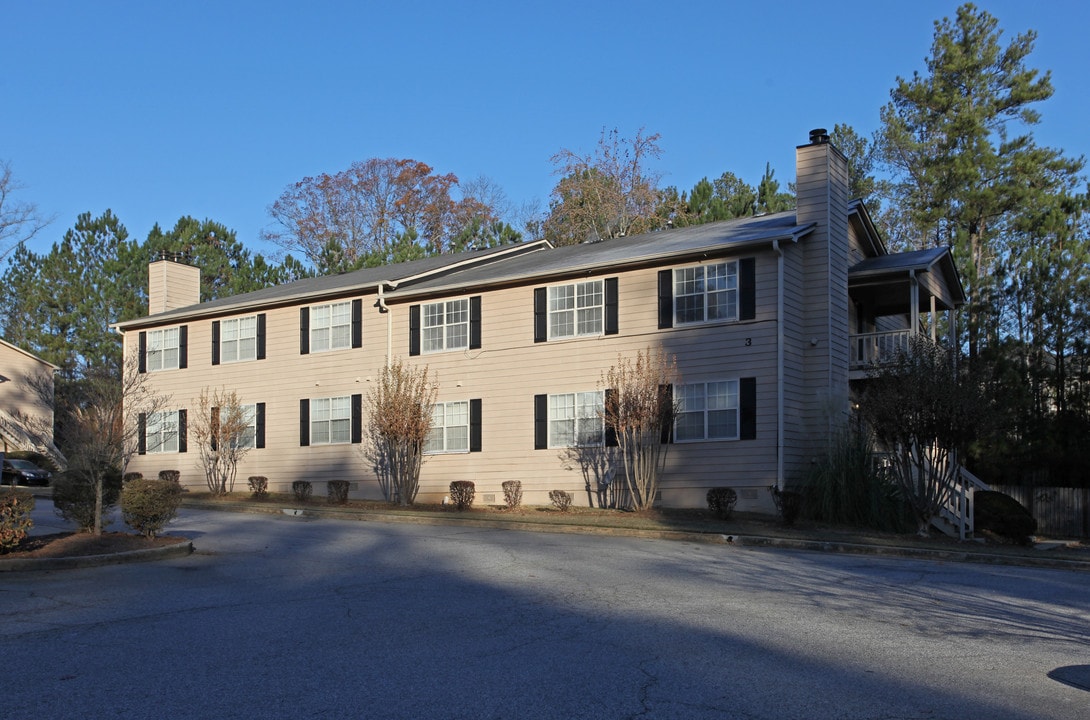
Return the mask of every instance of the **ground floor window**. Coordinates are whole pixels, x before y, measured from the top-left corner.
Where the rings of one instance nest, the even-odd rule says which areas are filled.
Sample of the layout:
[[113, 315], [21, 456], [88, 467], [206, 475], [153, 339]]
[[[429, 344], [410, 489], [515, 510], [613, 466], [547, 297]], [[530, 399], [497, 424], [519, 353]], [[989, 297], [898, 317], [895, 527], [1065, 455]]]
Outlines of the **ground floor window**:
[[675, 425], [675, 440], [679, 442], [703, 440], [731, 440], [739, 438], [739, 380], [721, 381], [680, 385], [675, 387], [675, 400], [678, 404], [678, 413]]

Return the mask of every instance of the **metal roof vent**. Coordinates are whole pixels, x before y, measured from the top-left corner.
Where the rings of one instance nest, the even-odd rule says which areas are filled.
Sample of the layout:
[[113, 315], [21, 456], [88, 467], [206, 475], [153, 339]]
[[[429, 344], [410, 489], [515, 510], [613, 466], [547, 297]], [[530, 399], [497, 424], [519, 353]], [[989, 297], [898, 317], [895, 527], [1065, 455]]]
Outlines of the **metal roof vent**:
[[810, 131], [809, 136], [810, 143], [814, 145], [824, 144], [828, 144], [830, 140], [828, 132], [825, 128], [817, 128]]

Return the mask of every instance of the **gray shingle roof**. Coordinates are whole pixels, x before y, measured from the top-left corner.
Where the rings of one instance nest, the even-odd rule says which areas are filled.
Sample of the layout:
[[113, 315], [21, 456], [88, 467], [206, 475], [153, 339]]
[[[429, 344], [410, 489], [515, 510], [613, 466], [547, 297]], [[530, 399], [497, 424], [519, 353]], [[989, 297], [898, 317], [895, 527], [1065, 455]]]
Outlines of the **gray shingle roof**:
[[794, 210], [765, 216], [743, 218], [556, 248], [541, 241], [463, 253], [436, 256], [409, 262], [302, 280], [235, 296], [219, 299], [117, 324], [123, 329], [200, 316], [217, 315], [264, 306], [301, 302], [373, 289], [383, 282], [401, 285], [398, 290], [386, 293], [392, 297], [459, 287], [478, 287], [537, 277], [541, 278], [708, 253], [717, 253], [770, 242], [775, 239], [795, 241], [813, 228], [813, 224], [798, 226]]

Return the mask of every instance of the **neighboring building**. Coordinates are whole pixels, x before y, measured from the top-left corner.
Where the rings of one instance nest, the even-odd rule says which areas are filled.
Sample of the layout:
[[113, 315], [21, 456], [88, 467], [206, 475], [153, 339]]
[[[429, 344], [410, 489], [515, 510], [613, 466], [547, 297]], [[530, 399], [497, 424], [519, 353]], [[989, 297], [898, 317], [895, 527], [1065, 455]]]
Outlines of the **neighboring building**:
[[0, 339], [0, 452], [21, 451], [36, 452], [50, 457], [63, 469], [65, 460], [53, 443], [54, 411], [54, 374], [58, 367], [36, 356]]
[[312, 279], [199, 304], [199, 272], [182, 264], [159, 260], [150, 267], [152, 316], [120, 323], [127, 354], [137, 353], [156, 390], [171, 397], [171, 410], [144, 419], [144, 442], [127, 470], [153, 475], [162, 469], [179, 469], [185, 485], [203, 487], [203, 474], [185, 428], [202, 388], [236, 390], [252, 411], [254, 449], [244, 459], [238, 476], [265, 475], [273, 489], [286, 490], [295, 479], [312, 480], [319, 495], [326, 480], [351, 479], [355, 497], [382, 497], [376, 478], [363, 453], [369, 384], [391, 356], [426, 364], [439, 378], [437, 420], [422, 473], [419, 501], [441, 500], [453, 480], [473, 480], [479, 502], [502, 501], [501, 482], [520, 479], [527, 504], [546, 504], [549, 489], [567, 489], [583, 504], [597, 501], [597, 477], [587, 467], [603, 437], [598, 411], [603, 398], [602, 375], [618, 358], [650, 347], [675, 355], [682, 378], [673, 394], [682, 406], [660, 491], [664, 506], [704, 506], [707, 488], [727, 485], [739, 490], [739, 510], [771, 510], [768, 487], [799, 481], [850, 412], [851, 382], [859, 380], [861, 364], [925, 327], [920, 316], [954, 310], [965, 298], [948, 249], [888, 255], [860, 202], [848, 202], [846, 160], [819, 130], [797, 152], [797, 210], [560, 248], [533, 242]]

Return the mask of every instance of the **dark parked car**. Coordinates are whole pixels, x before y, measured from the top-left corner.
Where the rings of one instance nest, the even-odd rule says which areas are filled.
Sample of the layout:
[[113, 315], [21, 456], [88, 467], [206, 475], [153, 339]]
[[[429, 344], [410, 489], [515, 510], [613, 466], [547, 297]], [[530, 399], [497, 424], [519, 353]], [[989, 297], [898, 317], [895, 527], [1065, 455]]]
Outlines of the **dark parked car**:
[[30, 461], [21, 459], [5, 459], [3, 463], [3, 485], [15, 484], [24, 485], [39, 485], [44, 486], [49, 485], [52, 476], [50, 472], [39, 467]]

